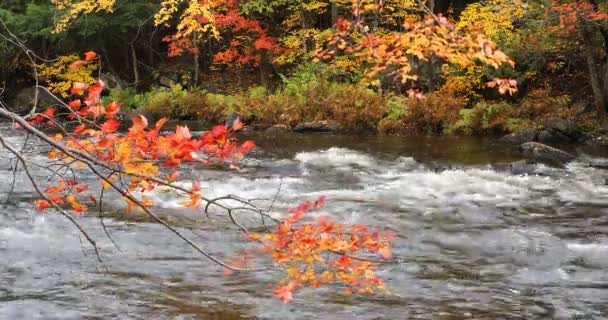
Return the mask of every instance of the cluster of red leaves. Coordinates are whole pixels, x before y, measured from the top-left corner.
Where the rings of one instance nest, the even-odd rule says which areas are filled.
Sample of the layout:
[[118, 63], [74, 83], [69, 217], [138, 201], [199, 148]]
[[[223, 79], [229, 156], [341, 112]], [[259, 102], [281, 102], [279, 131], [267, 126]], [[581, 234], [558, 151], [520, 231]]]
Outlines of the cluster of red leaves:
[[452, 23], [442, 16], [427, 16], [423, 18], [408, 18], [403, 25], [403, 32], [396, 32], [385, 34], [374, 34], [360, 21], [353, 22], [341, 18], [335, 25], [336, 32], [325, 39], [327, 47], [316, 55], [323, 60], [331, 60], [337, 55], [344, 54], [353, 56], [359, 59], [366, 68], [365, 73], [365, 80], [374, 82], [382, 73], [405, 82], [419, 79], [412, 64], [412, 57], [424, 61], [431, 57], [441, 58], [445, 63], [466, 66], [477, 63], [486, 64], [497, 68], [503, 64], [514, 66], [514, 62], [491, 41], [481, 33], [464, 33], [455, 29]]
[[[160, 131], [169, 119], [163, 118], [151, 128], [144, 116], [133, 117], [131, 126], [126, 133], [117, 132], [121, 124], [117, 117], [120, 107], [119, 103], [113, 102], [105, 106], [101, 104], [100, 96], [103, 89], [103, 83], [99, 82], [93, 86], [85, 87], [79, 83], [75, 83], [71, 93], [84, 96], [68, 103], [67, 118], [79, 122], [70, 132], [63, 125], [64, 133], [55, 135], [54, 139], [69, 149], [90, 156], [115, 172], [107, 179], [113, 182], [127, 178], [130, 184], [125, 188], [130, 192], [137, 191], [141, 192], [150, 191], [165, 184], [157, 181], [169, 182], [175, 180], [178, 175], [177, 171], [165, 176], [161, 176], [161, 168], [174, 168], [185, 162], [235, 162], [256, 146], [252, 140], [239, 144], [231, 135], [244, 125], [236, 120], [231, 128], [221, 125], [215, 126], [211, 131], [195, 138], [186, 126], [176, 126], [175, 130], [165, 134]], [[74, 211], [83, 212], [87, 206], [82, 206], [76, 196], [86, 190], [88, 186], [73, 185], [61, 179], [57, 184], [45, 190], [45, 194], [56, 204], [69, 203]], [[30, 124], [46, 123], [51, 124], [60, 124], [63, 120], [53, 117], [58, 109], [50, 108], [27, 119]], [[79, 169], [86, 165], [74, 159], [58, 149], [53, 149], [48, 156], [50, 160], [73, 164]], [[199, 206], [201, 198], [199, 184], [194, 182], [192, 188], [184, 205], [195, 208]], [[78, 67], [94, 58], [94, 53], [88, 53], [85, 59], [74, 67]], [[48, 200], [39, 200], [36, 205], [41, 209], [48, 207]], [[195, 160], [192, 155], [197, 152], [204, 153], [207, 157]], [[142, 203], [149, 205], [153, 204], [142, 195]], [[134, 206], [133, 202], [127, 201], [130, 207]], [[106, 182], [103, 187], [109, 187]]]
[[576, 30], [579, 20], [585, 21], [600, 21], [608, 19], [608, 14], [606, 5], [595, 5], [586, 0], [578, 0], [574, 1], [561, 3], [554, 3], [545, 9], [545, 16], [548, 17], [552, 14], [557, 14], [560, 23], [550, 29], [561, 35], [567, 35]]
[[247, 18], [241, 14], [238, 1], [234, 0], [230, 0], [226, 4], [225, 12], [219, 12], [215, 14], [215, 19], [217, 27], [227, 31], [233, 38], [227, 49], [217, 53], [214, 58], [214, 62], [225, 63], [230, 63], [235, 62], [242, 65], [250, 63], [257, 67], [265, 56], [270, 57], [280, 52], [280, 48], [275, 39], [267, 34], [267, 30], [261, 26], [260, 22]]
[[383, 259], [391, 258], [390, 242], [393, 236], [390, 231], [383, 235], [377, 230], [371, 230], [363, 225], [355, 225], [351, 227], [347, 227], [342, 224], [334, 222], [325, 217], [309, 222], [302, 221], [306, 214], [318, 208], [325, 201], [324, 197], [312, 203], [308, 201], [294, 209], [290, 209], [290, 217], [278, 224], [274, 232], [268, 234], [250, 233], [244, 235], [249, 239], [257, 242], [262, 246], [258, 249], [264, 253], [270, 254], [275, 264], [285, 268], [286, 276], [275, 290], [273, 294], [286, 303], [293, 299], [293, 291], [306, 286], [316, 288], [323, 284], [339, 283], [346, 286], [344, 293], [348, 295], [353, 293], [362, 294], [366, 293], [371, 294], [378, 290], [385, 290], [384, 283], [374, 272], [380, 261], [363, 258], [363, 255], [377, 255]]
[[[232, 38], [227, 48], [217, 53], [214, 57], [214, 62], [219, 63], [236, 63], [242, 65], [250, 64], [257, 67], [262, 61], [266, 57], [270, 58], [280, 53], [281, 49], [274, 38], [268, 35], [266, 28], [263, 28], [259, 21], [253, 20], [246, 17], [241, 13], [237, 0], [231, 0], [222, 2], [213, 14], [215, 26], [220, 29], [225, 38]], [[169, 43], [169, 57], [181, 56], [184, 52], [198, 53], [199, 49], [189, 38], [185, 38], [178, 34], [166, 37], [162, 40]], [[202, 25], [210, 23], [205, 17], [200, 16], [197, 21]]]

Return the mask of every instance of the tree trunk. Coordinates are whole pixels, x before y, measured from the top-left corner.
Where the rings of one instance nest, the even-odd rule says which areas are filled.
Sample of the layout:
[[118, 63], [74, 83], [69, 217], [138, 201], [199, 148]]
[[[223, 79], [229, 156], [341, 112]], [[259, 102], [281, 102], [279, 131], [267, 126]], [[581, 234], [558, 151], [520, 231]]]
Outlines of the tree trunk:
[[200, 62], [200, 53], [198, 43], [198, 36], [197, 32], [193, 32], [193, 45], [194, 45], [196, 49], [194, 55], [194, 69], [192, 83], [193, 83], [193, 87], [198, 87], [199, 83]]
[[332, 27], [337, 21], [339, 15], [339, 11], [338, 4], [334, 1], [332, 1], [331, 4], [331, 23]]
[[604, 66], [604, 75], [600, 74], [599, 62], [596, 53], [594, 52], [593, 33], [592, 27], [580, 18], [580, 29], [583, 40], [586, 60], [589, 72], [595, 107], [597, 120], [601, 125], [605, 125], [606, 111], [606, 88], [608, 88], [608, 66]]
[[130, 47], [131, 47], [131, 51], [132, 63], [133, 63], [132, 67], [133, 71], [134, 81], [135, 84], [139, 83], [139, 77], [138, 66], [138, 62], [134, 44], [132, 43]]

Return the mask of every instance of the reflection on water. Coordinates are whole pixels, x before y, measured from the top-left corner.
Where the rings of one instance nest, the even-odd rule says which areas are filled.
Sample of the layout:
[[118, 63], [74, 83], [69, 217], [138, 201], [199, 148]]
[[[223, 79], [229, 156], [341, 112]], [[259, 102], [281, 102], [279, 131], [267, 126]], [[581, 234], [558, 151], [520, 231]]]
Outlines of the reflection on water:
[[[559, 169], [540, 164], [528, 166], [519, 174], [497, 169], [497, 164], [520, 160], [511, 148], [488, 140], [455, 138], [360, 137], [324, 135], [288, 135], [271, 138], [253, 134], [260, 148], [242, 164], [242, 174], [197, 168], [191, 178], [198, 177], [208, 197], [230, 194], [253, 198], [272, 198], [280, 191], [275, 208], [277, 216], [289, 205], [324, 194], [330, 198], [322, 213], [344, 222], [369, 224], [393, 229], [398, 235], [394, 251], [401, 262], [384, 266], [379, 273], [388, 281], [392, 295], [343, 297], [339, 288], [304, 289], [296, 295], [294, 302], [286, 306], [272, 296], [271, 286], [281, 275], [271, 272], [247, 273], [224, 277], [221, 268], [202, 258], [161, 227], [136, 214], [124, 215], [118, 201], [108, 200], [105, 222], [119, 249], [106, 238], [96, 215], [76, 217], [99, 242], [105, 262], [98, 264], [76, 230], [58, 215], [31, 211], [32, 190], [20, 176], [16, 191], [0, 210], [0, 319], [428, 319], [603, 319], [608, 317], [608, 172], [577, 161]], [[197, 211], [180, 209], [176, 200], [158, 192], [150, 194], [159, 204], [155, 211], [219, 257], [237, 252], [243, 243], [234, 228], [220, 216], [209, 220]], [[8, 167], [0, 166], [0, 177], [10, 178]], [[0, 201], [6, 197], [7, 184], [0, 184]]]

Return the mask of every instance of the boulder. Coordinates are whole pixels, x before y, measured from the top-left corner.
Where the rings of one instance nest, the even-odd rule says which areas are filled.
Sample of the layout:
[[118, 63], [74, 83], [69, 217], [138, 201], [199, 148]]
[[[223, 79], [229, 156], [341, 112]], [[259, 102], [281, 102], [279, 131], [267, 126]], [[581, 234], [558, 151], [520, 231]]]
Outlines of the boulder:
[[546, 160], [560, 162], [566, 162], [574, 160], [577, 157], [565, 151], [540, 143], [536, 142], [528, 142], [521, 144], [520, 149], [525, 156], [541, 160]]
[[121, 79], [117, 76], [113, 74], [109, 73], [101, 73], [99, 79], [103, 81], [105, 85], [105, 89], [112, 91], [113, 90], [118, 90], [123, 88], [127, 86], [126, 82]]
[[565, 119], [557, 118], [551, 118], [545, 121], [545, 128], [552, 130], [557, 131], [568, 137], [573, 141], [577, 141], [585, 135], [583, 131], [574, 121]]
[[158, 84], [162, 87], [170, 88], [176, 84], [178, 80], [174, 79], [173, 79], [167, 76], [160, 76], [158, 79]]
[[538, 142], [547, 143], [566, 143], [579, 142], [585, 138], [585, 134], [583, 131], [574, 121], [560, 118], [553, 118], [546, 120], [543, 131], [538, 135], [537, 140]]
[[572, 140], [572, 138], [566, 135], [560, 131], [551, 129], [545, 129], [540, 131], [538, 135], [536, 140], [537, 142], [546, 143], [567, 143], [576, 141], [577, 140]]
[[20, 90], [17, 94], [12, 100], [8, 102], [9, 108], [14, 112], [18, 114], [26, 114], [33, 108], [34, 104], [34, 99], [36, 91], [38, 91], [38, 101], [37, 107], [41, 108], [45, 108], [58, 103], [57, 98], [45, 89], [40, 87], [31, 86]]
[[309, 122], [300, 124], [293, 128], [293, 131], [298, 132], [335, 132], [339, 130], [339, 126], [337, 123], [329, 121], [318, 121], [316, 122]]
[[264, 132], [269, 135], [276, 135], [283, 134], [289, 131], [289, 130], [288, 126], [281, 124], [277, 124], [279, 125], [274, 125], [266, 129]]
[[608, 147], [608, 134], [601, 133], [598, 133], [594, 134], [586, 140], [586, 144], [596, 147]]
[[501, 138], [500, 140], [506, 142], [515, 144], [519, 144], [536, 141], [537, 137], [539, 133], [539, 130], [535, 128], [528, 128], [509, 134]]
[[507, 142], [515, 144], [520, 144], [528, 142], [555, 143], [566, 143], [579, 142], [586, 139], [586, 135], [583, 131], [574, 121], [560, 118], [552, 118], [545, 121], [543, 129], [529, 128], [512, 133], [501, 138], [501, 141]]

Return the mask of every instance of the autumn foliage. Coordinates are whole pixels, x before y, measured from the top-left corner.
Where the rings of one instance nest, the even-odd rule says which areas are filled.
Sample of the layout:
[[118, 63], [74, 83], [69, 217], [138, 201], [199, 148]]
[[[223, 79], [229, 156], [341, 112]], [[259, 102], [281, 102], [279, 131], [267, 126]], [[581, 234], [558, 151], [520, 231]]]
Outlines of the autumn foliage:
[[[235, 163], [256, 146], [252, 140], [240, 144], [231, 136], [244, 125], [237, 119], [230, 128], [220, 124], [196, 138], [187, 127], [178, 125], [173, 131], [163, 132], [163, 128], [169, 119], [163, 118], [150, 125], [144, 116], [134, 117], [126, 131], [121, 131], [120, 104], [114, 101], [103, 106], [100, 97], [104, 84], [100, 81], [90, 86], [80, 83], [74, 83], [71, 93], [79, 98], [68, 102], [61, 108], [50, 108], [26, 118], [27, 122], [19, 127], [44, 125], [59, 128], [62, 132], [51, 136], [53, 149], [48, 153], [48, 158], [53, 164], [72, 170], [91, 169], [96, 175], [104, 191], [112, 189], [121, 193], [129, 211], [136, 208], [145, 209], [155, 205], [144, 193], [158, 189], [162, 192], [175, 192], [184, 199], [179, 203], [185, 207], [196, 209], [209, 200], [203, 198], [199, 181], [193, 181], [188, 189], [174, 187], [173, 183], [180, 180], [179, 167], [186, 163], [224, 163], [235, 170]], [[348, 226], [323, 218], [313, 221], [305, 220], [306, 216], [311, 210], [315, 210], [324, 202], [322, 198], [313, 203], [307, 202], [290, 211], [289, 217], [282, 221], [276, 220], [276, 229], [268, 234], [249, 233], [244, 229], [245, 237], [259, 244], [258, 255], [270, 257], [276, 266], [281, 267], [287, 275], [273, 293], [283, 301], [290, 302], [294, 291], [305, 286], [317, 288], [322, 284], [339, 283], [346, 285], [345, 293], [372, 293], [384, 289], [384, 282], [373, 273], [380, 261], [376, 259], [368, 259], [365, 253], [387, 259], [391, 257], [390, 245], [391, 233], [384, 235], [363, 225]], [[75, 178], [65, 178], [60, 174], [54, 182], [43, 190], [43, 199], [35, 200], [35, 205], [40, 211], [50, 208], [66, 207], [79, 214], [96, 205], [99, 201], [85, 183], [81, 183]], [[94, 62], [98, 57], [94, 52], [87, 52], [84, 59], [73, 62], [70, 68], [80, 68]], [[110, 174], [103, 174], [96, 170], [98, 165]], [[195, 153], [204, 155], [195, 158]]]
[[[118, 132], [122, 122], [118, 119], [120, 108], [119, 102], [112, 102], [103, 106], [100, 97], [104, 84], [100, 81], [90, 86], [75, 82], [70, 93], [82, 97], [66, 103], [65, 107], [70, 109], [60, 111], [56, 108], [49, 108], [28, 118], [28, 124], [33, 125], [42, 123], [52, 126], [63, 124], [62, 116], [74, 123], [73, 129], [53, 135], [53, 139], [62, 146], [79, 155], [85, 155], [114, 171], [111, 175], [101, 179], [105, 188], [126, 178], [130, 181], [126, 188], [130, 192], [140, 192], [151, 191], [160, 186], [177, 179], [179, 173], [174, 169], [186, 162], [233, 162], [239, 159], [256, 145], [252, 140], [239, 144], [230, 135], [242, 127], [242, 123], [237, 120], [231, 128], [220, 125], [199, 137], [193, 137], [187, 127], [178, 125], [174, 131], [166, 134], [160, 133], [168, 119], [160, 119], [152, 127], [144, 116], [133, 117], [131, 125], [125, 133]], [[81, 204], [82, 199], [95, 203], [95, 198], [91, 195], [86, 194], [87, 186], [71, 181], [60, 180], [57, 184], [44, 190], [54, 204], [69, 204], [74, 211], [82, 213], [87, 207]], [[48, 156], [51, 161], [73, 162], [76, 167], [85, 168], [84, 164], [75, 160], [60, 149], [53, 149]], [[195, 181], [190, 193], [186, 195], [189, 199], [182, 203], [186, 206], [196, 208], [200, 205], [200, 188]], [[88, 51], [83, 60], [75, 61], [70, 67], [75, 69], [94, 62], [96, 54]], [[196, 152], [203, 152], [207, 157], [195, 160], [192, 155]], [[140, 199], [147, 207], [154, 204], [142, 194]], [[38, 207], [42, 209], [49, 207], [45, 200], [39, 200]], [[130, 208], [135, 207], [134, 203], [126, 198]], [[163, 169], [172, 169], [171, 173], [165, 175]]]
[[[252, 233], [244, 234], [248, 239], [258, 242], [260, 246], [259, 251], [270, 255], [275, 264], [284, 268], [286, 275], [278, 287], [274, 290], [274, 294], [286, 303], [290, 301], [294, 291], [305, 286], [316, 288], [324, 284], [332, 284], [337, 283], [345, 286], [344, 294], [373, 294], [378, 291], [387, 292], [383, 281], [373, 272], [382, 261], [391, 258], [390, 242], [393, 238], [392, 231], [382, 235], [378, 230], [372, 230], [363, 225], [346, 226], [333, 221], [326, 217], [322, 217], [315, 220], [305, 219], [307, 214], [319, 208], [325, 200], [323, 196], [314, 202], [307, 201], [297, 207], [289, 210], [290, 216], [285, 220], [279, 223], [274, 231], [266, 234]], [[380, 259], [366, 258], [365, 253], [375, 255]]]

